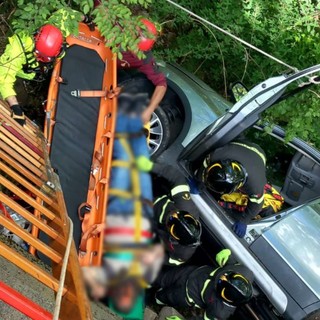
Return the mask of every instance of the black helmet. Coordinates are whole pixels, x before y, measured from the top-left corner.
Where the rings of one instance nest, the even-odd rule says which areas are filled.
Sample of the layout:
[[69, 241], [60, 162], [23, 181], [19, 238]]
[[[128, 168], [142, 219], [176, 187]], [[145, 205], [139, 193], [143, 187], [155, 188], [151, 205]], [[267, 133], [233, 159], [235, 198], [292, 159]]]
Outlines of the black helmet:
[[217, 294], [221, 297], [223, 301], [230, 305], [237, 306], [243, 304], [247, 302], [251, 299], [253, 290], [251, 282], [242, 275], [242, 274], [231, 271], [227, 271], [220, 275], [216, 287]]
[[176, 240], [179, 244], [184, 245], [200, 245], [200, 238], [202, 230], [201, 223], [196, 219], [189, 213], [185, 211], [174, 211], [168, 215], [166, 222], [166, 226], [172, 238]]
[[239, 188], [245, 183], [247, 176], [246, 170], [243, 167], [239, 162], [226, 159], [228, 160], [219, 161], [214, 163], [206, 168], [204, 172], [204, 182], [208, 188], [217, 193], [223, 194], [227, 194], [231, 193], [235, 191]]

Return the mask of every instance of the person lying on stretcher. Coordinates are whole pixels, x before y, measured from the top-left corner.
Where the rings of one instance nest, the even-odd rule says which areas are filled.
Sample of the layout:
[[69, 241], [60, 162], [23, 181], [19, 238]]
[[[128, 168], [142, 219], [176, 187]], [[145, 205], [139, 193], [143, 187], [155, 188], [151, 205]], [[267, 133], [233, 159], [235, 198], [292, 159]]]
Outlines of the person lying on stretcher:
[[155, 243], [155, 235], [153, 231], [153, 198], [151, 177], [149, 173], [140, 171], [136, 164], [136, 159], [143, 157], [149, 159], [149, 153], [140, 113], [142, 109], [141, 104], [145, 103], [140, 94], [134, 95], [121, 94], [119, 98], [115, 140], [114, 145], [109, 196], [106, 219], [106, 227], [104, 233], [104, 243], [105, 251], [101, 267], [83, 267], [83, 273], [85, 282], [88, 287], [90, 296], [95, 299], [100, 299], [106, 296], [112, 301], [113, 308], [120, 313], [129, 313], [141, 291], [153, 282], [161, 268], [164, 257], [164, 251], [161, 243]]

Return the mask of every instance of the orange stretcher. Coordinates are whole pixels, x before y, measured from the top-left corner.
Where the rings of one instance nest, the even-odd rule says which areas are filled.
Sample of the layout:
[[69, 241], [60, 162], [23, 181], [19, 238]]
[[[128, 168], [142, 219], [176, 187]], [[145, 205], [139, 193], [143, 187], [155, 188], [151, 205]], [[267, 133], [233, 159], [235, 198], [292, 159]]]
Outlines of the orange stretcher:
[[48, 149], [53, 166], [59, 174], [69, 215], [75, 224], [74, 238], [79, 250], [79, 260], [81, 266], [98, 266], [101, 262], [103, 247], [103, 234], [106, 211], [115, 125], [117, 102], [116, 98], [120, 91], [117, 85], [116, 57], [109, 48], [105, 46], [104, 39], [97, 29], [91, 31], [87, 25], [79, 23], [79, 34], [68, 36], [66, 40], [68, 45], [64, 58], [55, 65], [51, 79], [46, 107], [46, 117], [44, 131]]

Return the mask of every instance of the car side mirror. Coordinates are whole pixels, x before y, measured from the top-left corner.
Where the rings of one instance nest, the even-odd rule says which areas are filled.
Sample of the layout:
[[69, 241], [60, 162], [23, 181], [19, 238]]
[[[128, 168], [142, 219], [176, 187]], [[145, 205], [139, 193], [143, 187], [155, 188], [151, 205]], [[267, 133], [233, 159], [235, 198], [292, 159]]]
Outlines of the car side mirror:
[[242, 82], [238, 81], [236, 82], [231, 84], [231, 91], [232, 97], [236, 103], [237, 102], [243, 97], [243, 96], [247, 94], [249, 90], [247, 88]]

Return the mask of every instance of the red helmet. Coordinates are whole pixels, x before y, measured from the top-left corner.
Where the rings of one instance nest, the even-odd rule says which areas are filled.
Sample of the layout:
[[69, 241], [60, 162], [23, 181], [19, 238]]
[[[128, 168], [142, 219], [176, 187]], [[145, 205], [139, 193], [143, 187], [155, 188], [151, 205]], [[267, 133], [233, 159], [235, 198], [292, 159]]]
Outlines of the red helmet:
[[148, 32], [154, 35], [153, 39], [147, 38], [143, 33], [141, 29], [140, 34], [140, 41], [138, 45], [139, 49], [142, 51], [146, 51], [151, 50], [155, 42], [157, 34], [157, 31], [156, 26], [149, 20], [144, 18], [140, 20], [145, 26]]
[[35, 43], [35, 48], [36, 60], [47, 63], [53, 61], [61, 53], [64, 41], [63, 36], [60, 30], [52, 25], [48, 24], [41, 27], [37, 32], [34, 37]]

